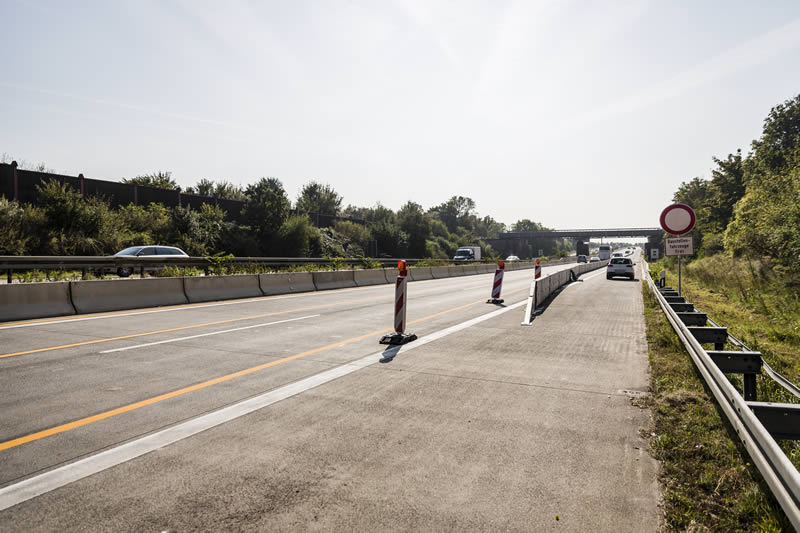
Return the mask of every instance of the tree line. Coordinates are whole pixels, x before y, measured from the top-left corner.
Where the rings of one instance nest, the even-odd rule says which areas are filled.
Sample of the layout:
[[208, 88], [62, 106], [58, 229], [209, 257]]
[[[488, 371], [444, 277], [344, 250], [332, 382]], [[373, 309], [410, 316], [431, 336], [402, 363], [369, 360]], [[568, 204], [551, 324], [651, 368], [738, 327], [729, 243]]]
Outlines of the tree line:
[[674, 200], [691, 206], [698, 216], [693, 234], [699, 257], [724, 254], [736, 257], [759, 258], [773, 265], [775, 269], [793, 274], [800, 274], [800, 94], [772, 108], [764, 121], [761, 137], [752, 142], [750, 150], [745, 156], [740, 149], [723, 159], [713, 158], [715, 164], [710, 179], [695, 178], [682, 183], [674, 195]]
[[[198, 209], [187, 207], [168, 207], [155, 203], [113, 208], [107, 199], [100, 197], [81, 198], [78, 191], [53, 179], [37, 187], [38, 197], [37, 205], [23, 204], [0, 196], [0, 255], [110, 255], [128, 246], [154, 244], [178, 246], [193, 256], [206, 256], [221, 252], [243, 256], [331, 257], [362, 257], [376, 251], [378, 257], [402, 257], [448, 259], [462, 245], [481, 245], [487, 258], [497, 254], [486, 242], [507, 230], [524, 231], [549, 229], [529, 219], [520, 220], [508, 227], [489, 216], [479, 216], [475, 201], [468, 197], [456, 196], [427, 209], [412, 200], [395, 211], [379, 203], [371, 207], [344, 206], [343, 197], [330, 185], [313, 181], [304, 185], [295, 201], [291, 201], [281, 181], [273, 177], [264, 177], [244, 187], [225, 181], [202, 179], [184, 192], [247, 202], [240, 215], [233, 222], [220, 207], [204, 204]], [[179, 189], [170, 172], [159, 171], [126, 179], [122, 182], [167, 189]], [[317, 228], [307, 213], [341, 216], [356, 220], [337, 220], [330, 228]], [[562, 243], [560, 253], [566, 254], [567, 243]]]

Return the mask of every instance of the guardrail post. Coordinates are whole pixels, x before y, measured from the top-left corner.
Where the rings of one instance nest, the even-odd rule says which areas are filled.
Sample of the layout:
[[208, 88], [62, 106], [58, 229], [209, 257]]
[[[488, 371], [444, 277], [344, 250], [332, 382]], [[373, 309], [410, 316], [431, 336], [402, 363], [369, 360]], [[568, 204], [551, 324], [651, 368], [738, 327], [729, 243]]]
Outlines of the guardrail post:
[[756, 401], [757, 399], [756, 374], [743, 374], [743, 393], [745, 401]]
[[11, 269], [7, 269], [7, 283], [10, 284], [12, 283], [13, 279], [13, 270]]

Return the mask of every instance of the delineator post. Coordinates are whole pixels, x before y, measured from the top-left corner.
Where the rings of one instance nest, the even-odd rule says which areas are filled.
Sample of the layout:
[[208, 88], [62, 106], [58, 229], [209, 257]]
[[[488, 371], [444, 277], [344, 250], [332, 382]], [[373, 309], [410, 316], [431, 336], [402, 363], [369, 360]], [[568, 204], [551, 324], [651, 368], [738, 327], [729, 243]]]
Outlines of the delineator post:
[[404, 260], [398, 260], [398, 275], [396, 279], [395, 301], [394, 314], [394, 325], [395, 333], [383, 336], [379, 342], [380, 344], [397, 345], [401, 345], [417, 339], [415, 334], [405, 334], [406, 320], [407, 295], [406, 289], [408, 278], [407, 262]]
[[504, 300], [500, 298], [501, 292], [505, 266], [504, 261], [498, 259], [498, 267], [495, 272], [490, 300], [488, 298], [487, 303], [496, 304], [500, 304], [504, 302]]

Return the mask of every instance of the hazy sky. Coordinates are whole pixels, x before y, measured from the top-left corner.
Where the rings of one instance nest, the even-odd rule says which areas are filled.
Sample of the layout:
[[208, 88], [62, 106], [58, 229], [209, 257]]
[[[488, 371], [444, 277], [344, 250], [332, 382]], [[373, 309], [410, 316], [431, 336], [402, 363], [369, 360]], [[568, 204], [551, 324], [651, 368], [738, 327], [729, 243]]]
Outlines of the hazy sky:
[[159, 170], [170, 171], [184, 189], [204, 177], [246, 184], [262, 176], [279, 177], [293, 201], [303, 184], [312, 179], [330, 184], [351, 204], [367, 206], [378, 202], [395, 209], [410, 199], [428, 208], [458, 194], [475, 199], [479, 213], [509, 223], [526, 217], [560, 229], [658, 226], [658, 216], [681, 181], [710, 175], [712, 156], [723, 157], [739, 148], [748, 150], [771, 107], [800, 93], [800, 3], [796, 1], [449, 1], [386, 0], [270, 1], [121, 0], [86, 2], [0, 0], [0, 153], [31, 162], [42, 162], [62, 173], [114, 180]]

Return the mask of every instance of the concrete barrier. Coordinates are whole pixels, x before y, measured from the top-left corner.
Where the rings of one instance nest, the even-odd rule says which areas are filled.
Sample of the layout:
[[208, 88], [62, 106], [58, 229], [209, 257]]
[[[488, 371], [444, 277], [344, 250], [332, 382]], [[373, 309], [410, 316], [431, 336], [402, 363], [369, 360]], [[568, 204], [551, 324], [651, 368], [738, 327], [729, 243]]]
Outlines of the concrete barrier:
[[444, 266], [437, 266], [435, 267], [431, 267], [431, 273], [433, 279], [441, 279], [451, 277], [449, 272], [450, 267]]
[[352, 287], [356, 287], [353, 271], [351, 270], [346, 270], [342, 271], [325, 271], [313, 272], [313, 279], [317, 290], [325, 290]]
[[409, 273], [412, 281], [430, 280], [434, 278], [433, 277], [431, 267], [416, 267], [412, 268], [409, 268]]
[[263, 296], [260, 286], [258, 275], [249, 274], [246, 275], [208, 276], [184, 278], [186, 295], [191, 303]]
[[183, 304], [189, 303], [184, 292], [183, 278], [156, 278], [138, 279], [77, 281], [71, 282], [72, 301], [78, 314], [103, 312], [120, 310]]
[[[497, 267], [496, 265], [488, 264], [483, 264], [478, 267], [479, 274], [480, 273], [494, 273]], [[506, 264], [506, 269], [508, 266], [508, 264]]]
[[384, 271], [386, 269], [366, 269], [364, 270], [354, 270], [353, 273], [355, 285], [360, 287], [373, 285], [384, 284], [388, 283], [386, 275]]
[[463, 269], [464, 275], [474, 275], [480, 273], [481, 273], [478, 267], [482, 265], [472, 264], [474, 265], [465, 265], [461, 268]]
[[286, 272], [280, 273], [259, 274], [259, 281], [262, 293], [266, 296], [293, 293], [310, 292], [315, 290], [312, 273], [310, 272]]
[[0, 285], [0, 321], [10, 321], [68, 315], [75, 315], [75, 310], [70, 302], [69, 283], [65, 282], [5, 284]]
[[465, 276], [467, 273], [465, 269], [467, 267], [460, 265], [456, 265], [458, 266], [452, 266], [448, 267], [449, 271], [449, 277], [456, 277]]

